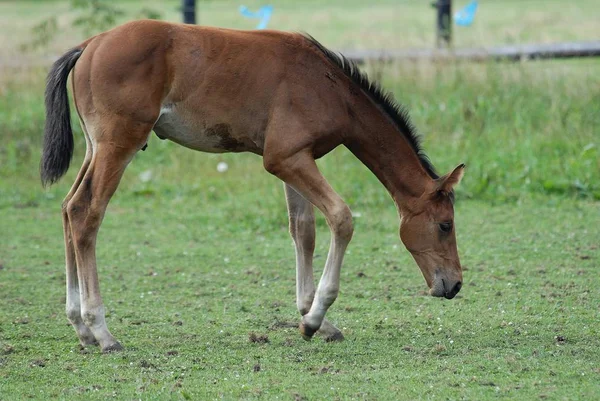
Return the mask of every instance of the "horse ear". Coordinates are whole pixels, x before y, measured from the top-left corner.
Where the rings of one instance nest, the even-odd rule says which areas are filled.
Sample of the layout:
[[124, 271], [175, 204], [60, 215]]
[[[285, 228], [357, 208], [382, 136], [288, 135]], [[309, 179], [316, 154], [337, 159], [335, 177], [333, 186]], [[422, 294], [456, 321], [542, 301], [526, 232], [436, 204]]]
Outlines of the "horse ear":
[[460, 164], [450, 173], [441, 177], [437, 180], [437, 184], [436, 191], [440, 191], [446, 193], [450, 193], [455, 185], [459, 184], [464, 174], [465, 164]]

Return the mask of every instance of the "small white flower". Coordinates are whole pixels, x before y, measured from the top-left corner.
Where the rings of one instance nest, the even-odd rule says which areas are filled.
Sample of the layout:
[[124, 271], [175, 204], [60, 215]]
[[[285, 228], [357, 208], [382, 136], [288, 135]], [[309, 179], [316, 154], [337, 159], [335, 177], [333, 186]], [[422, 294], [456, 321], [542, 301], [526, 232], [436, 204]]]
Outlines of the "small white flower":
[[227, 171], [228, 169], [228, 164], [224, 162], [219, 162], [217, 165], [217, 171], [221, 173], [223, 173]]
[[153, 173], [152, 172], [151, 170], [147, 170], [139, 174], [139, 179], [144, 183], [149, 182], [152, 178]]

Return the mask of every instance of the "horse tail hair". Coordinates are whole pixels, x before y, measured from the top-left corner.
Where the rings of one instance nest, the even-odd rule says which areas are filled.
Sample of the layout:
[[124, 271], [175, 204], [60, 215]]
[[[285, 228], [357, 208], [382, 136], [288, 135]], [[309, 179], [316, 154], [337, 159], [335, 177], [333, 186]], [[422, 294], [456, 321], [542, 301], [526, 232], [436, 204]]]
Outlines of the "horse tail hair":
[[67, 88], [68, 75], [83, 52], [84, 47], [77, 47], [68, 51], [54, 63], [48, 75], [45, 92], [45, 104], [46, 114], [42, 155], [40, 165], [41, 182], [44, 187], [53, 184], [67, 172], [72, 158], [74, 145], [70, 114], [69, 100]]

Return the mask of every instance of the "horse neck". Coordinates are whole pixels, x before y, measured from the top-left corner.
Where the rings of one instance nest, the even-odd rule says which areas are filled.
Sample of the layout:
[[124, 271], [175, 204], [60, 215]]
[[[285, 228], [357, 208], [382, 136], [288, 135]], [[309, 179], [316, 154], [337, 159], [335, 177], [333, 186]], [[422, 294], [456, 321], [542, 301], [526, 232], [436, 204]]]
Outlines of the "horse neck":
[[361, 116], [362, 121], [357, 121], [347, 147], [363, 164], [369, 168], [389, 192], [400, 210], [407, 205], [410, 200], [419, 197], [432, 186], [433, 180], [422, 165], [418, 156], [403, 134], [393, 122], [383, 112], [373, 105], [377, 112], [373, 113], [354, 113]]

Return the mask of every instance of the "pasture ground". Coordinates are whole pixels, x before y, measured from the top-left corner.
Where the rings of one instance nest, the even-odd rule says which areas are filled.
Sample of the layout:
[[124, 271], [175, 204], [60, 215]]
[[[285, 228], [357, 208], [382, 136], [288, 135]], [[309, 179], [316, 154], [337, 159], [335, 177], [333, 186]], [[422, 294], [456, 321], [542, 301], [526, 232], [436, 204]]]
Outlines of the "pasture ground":
[[[430, 298], [417, 267], [397, 240], [397, 216], [391, 203], [376, 209], [361, 210], [356, 222], [356, 233], [342, 272], [341, 293], [328, 316], [346, 333], [345, 342], [333, 344], [318, 338], [306, 343], [297, 332], [298, 315], [295, 309], [293, 248], [285, 226], [285, 207], [281, 188], [277, 185], [271, 190], [212, 192], [209, 187], [185, 196], [173, 193], [121, 194], [112, 202], [99, 239], [98, 255], [109, 326], [126, 347], [123, 353], [102, 356], [97, 349], [81, 350], [64, 315], [64, 280], [58, 199], [39, 196], [35, 202], [2, 206], [0, 216], [4, 228], [0, 234], [3, 261], [0, 281], [0, 399], [29, 398], [108, 399], [334, 399], [593, 399], [600, 389], [600, 347], [598, 274], [600, 228], [595, 224], [600, 210], [598, 203], [547, 197], [491, 207], [488, 202], [460, 201], [456, 204], [459, 247], [466, 270], [464, 290], [452, 301]], [[327, 231], [320, 223], [316, 265], [322, 265], [326, 253]], [[275, 198], [261, 206], [261, 199]]]
[[[457, 193], [456, 216], [459, 250], [466, 270], [464, 290], [451, 302], [425, 296], [425, 282], [397, 236], [398, 218], [391, 200], [377, 180], [344, 149], [335, 150], [318, 164], [355, 213], [355, 233], [342, 270], [341, 294], [328, 316], [347, 335], [343, 343], [304, 342], [298, 333], [294, 296], [294, 252], [287, 226], [282, 185], [262, 169], [261, 160], [254, 155], [209, 155], [192, 152], [152, 137], [147, 150], [136, 155], [109, 207], [98, 241], [100, 279], [111, 329], [127, 348], [121, 354], [101, 355], [97, 349], [80, 350], [64, 314], [64, 266], [60, 206], [83, 156], [83, 139], [77, 126], [75, 158], [68, 175], [48, 191], [40, 188], [37, 168], [44, 120], [42, 96], [46, 67], [34, 67], [48, 55], [59, 54], [84, 37], [68, 23], [74, 18], [66, 1], [0, 1], [0, 322], [0, 400], [31, 399], [367, 399], [594, 399], [600, 392], [600, 225], [600, 112], [600, 64], [598, 60], [451, 65], [403, 64], [366, 66], [409, 110], [423, 137], [425, 150], [442, 173], [466, 161], [466, 176]], [[271, 27], [289, 30], [304, 29], [332, 47], [418, 47], [433, 44], [433, 11], [424, 2], [341, 2], [296, 2], [281, 0]], [[473, 30], [455, 30], [458, 46], [590, 39], [599, 35], [594, 1], [508, 1], [482, 2]], [[14, 37], [27, 41], [30, 24], [59, 13], [62, 30], [48, 48], [23, 55]], [[254, 23], [237, 17], [237, 2], [201, 2], [200, 22], [249, 29]], [[326, 225], [318, 216], [317, 275], [324, 262], [328, 241]], [[143, 3], [163, 12], [166, 19], [177, 20], [177, 1]], [[130, 19], [142, 2], [121, 2]], [[8, 62], [21, 58], [33, 64], [17, 67]], [[230, 166], [224, 174], [215, 169], [220, 161]]]

